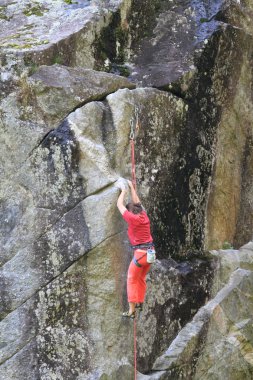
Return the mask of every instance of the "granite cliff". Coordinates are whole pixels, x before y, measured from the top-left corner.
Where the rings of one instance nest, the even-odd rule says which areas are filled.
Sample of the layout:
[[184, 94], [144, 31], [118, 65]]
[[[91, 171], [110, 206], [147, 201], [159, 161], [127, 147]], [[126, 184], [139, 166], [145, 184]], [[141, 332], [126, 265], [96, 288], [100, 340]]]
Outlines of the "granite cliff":
[[151, 219], [158, 257], [149, 275], [147, 300], [143, 312], [137, 317], [138, 370], [140, 379], [253, 379], [252, 297], [253, 248], [251, 243], [253, 222], [252, 122], [253, 6], [250, 1], [167, 1], [161, 0], [41, 1], [23, 0], [19, 2], [1, 0], [0, 5], [0, 144], [0, 242], [0, 378], [4, 380], [133, 380], [133, 331], [131, 321], [122, 321], [121, 312], [126, 306], [126, 272], [131, 256], [125, 226], [116, 208], [118, 191], [114, 184], [119, 176], [130, 177], [130, 120], [138, 117], [141, 126], [136, 138], [137, 188]]

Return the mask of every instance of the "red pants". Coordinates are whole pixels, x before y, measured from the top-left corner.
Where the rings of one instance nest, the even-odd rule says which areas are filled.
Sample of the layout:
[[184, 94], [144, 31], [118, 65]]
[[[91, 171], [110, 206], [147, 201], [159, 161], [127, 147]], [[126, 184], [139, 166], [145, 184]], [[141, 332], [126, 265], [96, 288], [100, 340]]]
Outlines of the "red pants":
[[142, 257], [138, 262], [142, 267], [138, 267], [132, 260], [128, 269], [127, 286], [128, 302], [135, 303], [143, 303], [144, 301], [146, 290], [146, 275], [150, 269], [150, 265], [147, 261], [147, 256], [144, 250], [138, 249], [134, 251], [134, 256], [137, 260]]

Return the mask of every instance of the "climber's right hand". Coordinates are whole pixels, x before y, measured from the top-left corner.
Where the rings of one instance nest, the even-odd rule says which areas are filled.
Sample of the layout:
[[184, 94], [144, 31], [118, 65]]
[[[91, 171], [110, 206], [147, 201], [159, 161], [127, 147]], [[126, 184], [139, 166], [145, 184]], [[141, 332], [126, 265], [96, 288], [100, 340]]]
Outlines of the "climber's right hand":
[[128, 188], [128, 181], [125, 179], [121, 177], [115, 182], [115, 186], [122, 191], [122, 190], [126, 190], [127, 192]]

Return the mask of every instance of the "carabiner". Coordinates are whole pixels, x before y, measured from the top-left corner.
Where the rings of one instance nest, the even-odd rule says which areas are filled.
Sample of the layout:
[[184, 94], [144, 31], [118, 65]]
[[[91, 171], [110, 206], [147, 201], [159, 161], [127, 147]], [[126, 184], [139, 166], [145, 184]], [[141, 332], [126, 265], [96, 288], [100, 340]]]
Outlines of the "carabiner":
[[135, 136], [134, 131], [134, 121], [132, 117], [130, 120], [131, 131], [130, 132], [130, 137], [129, 135], [130, 140], [134, 140]]

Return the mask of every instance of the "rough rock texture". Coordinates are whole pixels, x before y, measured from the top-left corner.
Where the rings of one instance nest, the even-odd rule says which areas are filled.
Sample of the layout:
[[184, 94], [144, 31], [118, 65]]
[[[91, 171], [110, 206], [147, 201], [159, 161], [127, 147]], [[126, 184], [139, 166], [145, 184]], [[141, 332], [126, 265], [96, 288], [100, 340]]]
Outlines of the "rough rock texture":
[[138, 337], [138, 370], [145, 373], [149, 371], [150, 367], [150, 363], [153, 363], [157, 356], [165, 350], [168, 344], [197, 311], [209, 298], [212, 281], [213, 270], [215, 265], [208, 260], [202, 260], [196, 259], [188, 262], [178, 263], [174, 261], [162, 260], [153, 265], [149, 277], [147, 295], [148, 293], [147, 301], [141, 314], [137, 321]]
[[[17, 2], [0, 1], [1, 74], [0, 79], [0, 239], [1, 243], [0, 262], [0, 378], [4, 380], [94, 380], [133, 380], [133, 336], [132, 321], [122, 321], [120, 314], [126, 306], [126, 272], [131, 255], [127, 242], [125, 226], [116, 208], [117, 190], [114, 183], [119, 176], [130, 176], [130, 154], [129, 143], [130, 123], [139, 119], [140, 129], [136, 135], [136, 154], [138, 190], [150, 216], [159, 260], [150, 273], [148, 294], [143, 313], [138, 318], [138, 366], [140, 378], [165, 379], [182, 375], [197, 379], [224, 378], [238, 380], [240, 370], [248, 379], [252, 374], [251, 296], [246, 288], [252, 287], [252, 243], [239, 250], [213, 252], [211, 257], [203, 253], [204, 248], [215, 249], [222, 247], [223, 243], [241, 245], [250, 240], [253, 223], [252, 218], [252, 6], [250, 2], [220, 1], [164, 1], [160, 0], [120, 1], [41, 1], [24, 0]], [[173, 375], [168, 373], [168, 363], [149, 375], [154, 363], [156, 369], [163, 352], [171, 343], [170, 359], [177, 364]], [[233, 302], [243, 302], [240, 315], [233, 307]], [[213, 354], [215, 344], [220, 348], [219, 362]], [[234, 363], [236, 367], [232, 373], [226, 363]], [[182, 358], [187, 359], [187, 366], [181, 366]], [[238, 267], [244, 268], [236, 270], [227, 286], [231, 273]], [[198, 310], [210, 297], [214, 299]], [[129, 80], [115, 74], [129, 75]]]
[[[1, 340], [4, 344], [1, 350], [1, 362], [5, 362], [0, 368], [0, 374], [2, 379], [19, 379], [27, 366], [27, 359], [36, 356], [36, 360], [30, 362], [29, 369], [31, 378], [69, 379], [74, 378], [94, 379], [107, 373], [109, 378], [113, 378], [113, 371], [117, 372], [123, 366], [127, 366], [129, 376], [125, 378], [131, 379], [132, 370], [128, 361], [130, 341], [127, 345], [125, 340], [133, 338], [128, 334], [129, 326], [121, 323], [120, 311], [122, 307], [123, 280], [120, 275], [126, 270], [126, 264], [122, 260], [122, 240], [118, 234], [106, 240], [90, 251], [88, 255], [72, 265], [61, 275], [51, 282], [2, 321], [1, 332]], [[106, 348], [107, 355], [102, 361], [103, 353]], [[115, 277], [115, 267], [118, 271], [118, 276]], [[103, 281], [97, 282], [98, 278], [103, 278]], [[115, 292], [120, 296], [115, 299]], [[117, 355], [117, 362], [113, 361]]]
[[107, 95], [116, 91], [121, 88], [134, 88], [135, 86], [126, 79], [118, 76], [81, 68], [72, 68], [60, 65], [55, 65], [51, 66], [41, 66], [36, 73], [31, 76], [28, 81], [30, 90], [36, 104], [36, 111], [40, 110], [44, 117], [45, 123], [50, 123], [50, 126], [58, 125], [61, 120], [78, 106], [96, 100], [104, 99]]
[[10, 2], [4, 0], [0, 2], [0, 12], [1, 31], [0, 35], [2, 51], [25, 58], [26, 63], [31, 64], [48, 64], [59, 63], [72, 66], [80, 66], [93, 69], [96, 62], [93, 45], [100, 34], [101, 30], [109, 25], [113, 16], [113, 12], [118, 11], [123, 18], [126, 14], [130, 1], [112, 0], [104, 2], [98, 1], [90, 1], [74, 2], [61, 0], [59, 1], [28, 1], [24, 0], [19, 2], [17, 7], [15, 2]]
[[[123, 325], [120, 315], [124, 305], [126, 264], [130, 259], [122, 260], [127, 251], [122, 245], [122, 236], [117, 234], [124, 230], [124, 224], [115, 206], [118, 192], [113, 184], [120, 174], [128, 174], [130, 169], [129, 160], [129, 119], [134, 115], [135, 105], [142, 105], [144, 113], [150, 113], [150, 125], [155, 129], [155, 121], [160, 111], [159, 106], [172, 111], [160, 113], [160, 132], [171, 126], [171, 137], [181, 128], [185, 110], [182, 100], [154, 89], [124, 89], [110, 95], [103, 101], [90, 102], [84, 105], [82, 98], [80, 107], [66, 117], [59, 127], [49, 131], [40, 143], [35, 146], [20, 166], [17, 161], [16, 172], [11, 179], [17, 188], [22, 188], [23, 192], [16, 192], [16, 198], [10, 198], [7, 186], [10, 180], [6, 169], [6, 194], [2, 192], [2, 198], [5, 202], [4, 215], [8, 209], [10, 217], [2, 236], [3, 242], [1, 276], [1, 332], [4, 344], [1, 372], [4, 379], [19, 377], [27, 367], [25, 358], [29, 358], [31, 377], [69, 379], [73, 376], [85, 379], [106, 376], [117, 379], [119, 371], [125, 371], [125, 378], [130, 380], [133, 374], [131, 344], [132, 337], [129, 333], [129, 322]], [[44, 112], [54, 124], [56, 116], [50, 114], [48, 92], [55, 90], [53, 85], [42, 98], [38, 90], [37, 101], [43, 100]], [[205, 281], [194, 310], [189, 310], [185, 317], [190, 318], [205, 297], [208, 288]], [[43, 67], [30, 79], [31, 85], [39, 79], [47, 68]], [[47, 71], [66, 72], [63, 68], [57, 66]], [[56, 91], [64, 93], [66, 81]], [[79, 74], [86, 78], [87, 71], [80, 70]], [[75, 75], [75, 71], [67, 69], [68, 75]], [[99, 97], [103, 89], [98, 89], [95, 96]], [[179, 122], [172, 129], [172, 120]], [[112, 353], [105, 357], [104, 349]], [[170, 144], [172, 149], [175, 141], [171, 138]], [[155, 355], [153, 350], [144, 355]], [[106, 78], [106, 74], [100, 73], [101, 78]], [[84, 270], [86, 260], [89, 269]], [[163, 141], [164, 145], [168, 144], [169, 139]], [[12, 211], [15, 204], [16, 215]], [[129, 338], [129, 344], [125, 338], [126, 334]], [[118, 81], [119, 86], [126, 82]], [[109, 283], [105, 287], [106, 277]], [[78, 92], [79, 86], [73, 88]], [[166, 160], [172, 160], [165, 155]], [[145, 339], [140, 346], [145, 345]], [[16, 238], [23, 235], [23, 239]]]
[[[200, 52], [207, 40], [220, 25], [214, 18], [222, 3], [221, 0], [210, 2], [204, 0], [199, 2], [193, 1], [154, 1], [155, 7], [159, 10], [157, 16], [153, 13], [152, 21], [143, 26], [144, 32], [140, 41], [134, 41], [132, 45], [133, 53], [131, 71], [131, 77], [136, 81], [144, 86], [150, 86], [163, 87], [180, 78], [185, 74], [195, 71], [196, 55]], [[141, 24], [141, 15], [149, 12], [145, 7], [143, 13], [137, 11], [144, 5], [140, 2], [136, 6], [137, 10], [134, 20]], [[138, 34], [138, 27], [131, 34]]]
[[[157, 358], [153, 367], [154, 373], [147, 376], [146, 379], [162, 379], [175, 380], [181, 378], [198, 380], [203, 379], [224, 378], [233, 380], [243, 378], [251, 380], [253, 372], [253, 363], [252, 309], [253, 305], [252, 296], [249, 291], [252, 287], [253, 277], [252, 266], [253, 260], [252, 241], [238, 251], [226, 251], [212, 252], [218, 257], [221, 264], [217, 267], [214, 279], [213, 293], [215, 294], [214, 298], [199, 310], [192, 320], [179, 333], [164, 354]], [[219, 283], [220, 289], [217, 294], [217, 283]], [[240, 268], [241, 266], [248, 269]]]
[[[252, 92], [251, 88], [252, 78], [252, 37], [241, 30], [228, 27], [227, 29], [226, 38], [230, 38], [229, 45], [232, 41], [233, 48], [230, 54], [235, 54], [227, 68], [232, 70], [231, 75], [227, 83], [228, 92], [223, 94], [219, 101], [226, 104], [222, 109], [222, 113], [216, 137], [217, 139], [214, 170], [207, 210], [207, 233], [206, 246], [209, 248], [220, 248], [226, 241], [238, 248], [252, 237], [252, 219], [251, 215], [252, 181], [252, 152], [251, 148], [252, 134], [251, 122], [252, 118]], [[225, 50], [227, 44], [223, 38]], [[247, 45], [247, 49], [243, 48]]]

